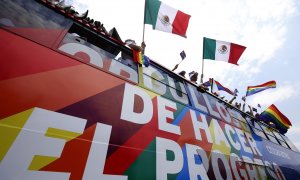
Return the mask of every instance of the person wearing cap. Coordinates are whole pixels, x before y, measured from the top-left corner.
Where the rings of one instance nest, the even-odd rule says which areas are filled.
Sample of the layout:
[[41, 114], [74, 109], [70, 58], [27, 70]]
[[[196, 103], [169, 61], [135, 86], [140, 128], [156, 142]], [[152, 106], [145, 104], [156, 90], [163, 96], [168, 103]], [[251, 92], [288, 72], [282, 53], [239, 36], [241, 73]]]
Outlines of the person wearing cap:
[[146, 46], [144, 42], [142, 42], [141, 46], [136, 45], [136, 42], [135, 41], [131, 39], [127, 39], [126, 41], [125, 39], [125, 45], [131, 48], [132, 49], [136, 50], [137, 51], [144, 52], [144, 50]]
[[197, 72], [193, 71], [189, 73], [190, 81], [196, 84], [197, 84], [198, 74]]
[[180, 75], [184, 77], [185, 77], [186, 71], [182, 71], [178, 73]]
[[[132, 51], [144, 52], [144, 48], [146, 47], [145, 43], [143, 42], [141, 46], [136, 45], [135, 41], [131, 39], [127, 39], [126, 41], [125, 39], [125, 45], [131, 49], [132, 49]], [[121, 62], [124, 64], [137, 70], [137, 66], [135, 62], [134, 64], [132, 57], [128, 54], [122, 51], [121, 56]]]
[[[121, 53], [121, 57], [120, 59], [122, 63], [128, 66], [133, 68], [133, 69], [137, 70], [137, 64], [134, 62], [133, 61], [132, 57], [128, 54], [122, 51]], [[136, 45], [135, 41], [131, 39], [127, 39], [126, 41], [125, 39], [125, 46], [126, 46], [133, 50], [131, 51], [136, 51], [141, 52], [143, 51], [145, 46], [143, 42], [141, 46]]]

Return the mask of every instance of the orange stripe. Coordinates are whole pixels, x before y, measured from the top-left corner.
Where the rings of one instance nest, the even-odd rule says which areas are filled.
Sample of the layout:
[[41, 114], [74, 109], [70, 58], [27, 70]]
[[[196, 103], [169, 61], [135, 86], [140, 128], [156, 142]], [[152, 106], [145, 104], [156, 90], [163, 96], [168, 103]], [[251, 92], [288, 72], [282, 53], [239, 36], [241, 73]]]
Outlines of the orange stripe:
[[255, 86], [249, 86], [248, 88], [249, 90], [263, 87], [275, 86], [276, 88], [276, 82], [274, 81], [271, 81], [267, 82], [263, 84]]
[[278, 120], [279, 120], [288, 127], [291, 126], [291, 123], [288, 118], [281, 113], [273, 103], [267, 110], [268, 112], [270, 109], [270, 113], [272, 113], [275, 117], [275, 114], [277, 118], [278, 116]]
[[271, 114], [281, 123], [286, 127], [290, 127], [291, 126], [287, 124], [284, 120], [284, 119], [281, 118], [277, 113], [270, 109], [266, 110], [266, 111]]

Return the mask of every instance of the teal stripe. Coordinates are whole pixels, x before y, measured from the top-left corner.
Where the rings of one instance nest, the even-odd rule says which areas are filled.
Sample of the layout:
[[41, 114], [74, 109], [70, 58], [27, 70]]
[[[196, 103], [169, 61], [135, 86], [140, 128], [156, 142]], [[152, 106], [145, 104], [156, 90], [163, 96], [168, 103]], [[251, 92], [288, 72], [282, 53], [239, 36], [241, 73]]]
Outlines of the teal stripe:
[[146, 0], [145, 8], [144, 23], [145, 24], [151, 24], [153, 28], [154, 30], [155, 28], [156, 23], [159, 10], [161, 3], [160, 1], [156, 0]]
[[203, 42], [203, 59], [210, 59], [215, 60], [215, 56], [216, 44], [216, 40], [212, 39], [211, 39], [204, 37]]

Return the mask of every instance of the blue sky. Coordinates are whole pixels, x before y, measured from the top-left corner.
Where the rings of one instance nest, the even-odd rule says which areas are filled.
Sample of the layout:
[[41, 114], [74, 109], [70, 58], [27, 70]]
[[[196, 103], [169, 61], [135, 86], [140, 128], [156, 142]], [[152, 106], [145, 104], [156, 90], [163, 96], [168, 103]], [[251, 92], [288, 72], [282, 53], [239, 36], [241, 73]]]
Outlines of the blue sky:
[[[225, 86], [233, 90], [236, 88], [240, 91], [237, 101], [241, 101], [241, 97], [245, 94], [247, 86], [258, 85], [274, 79], [277, 83], [277, 88], [264, 91], [248, 97], [246, 102], [251, 106], [256, 107], [258, 103], [262, 105], [262, 111], [273, 103], [277, 106], [279, 110], [289, 118], [293, 125], [287, 135], [300, 150], [300, 128], [300, 89], [300, 78], [298, 74], [300, 65], [299, 55], [300, 51], [300, 0], [294, 0], [175, 0], [163, 0], [163, 2], [192, 16], [191, 17], [187, 33], [187, 38], [183, 38], [175, 35], [153, 30], [150, 25], [146, 25], [145, 34], [146, 50], [146, 54], [152, 59], [166, 67], [171, 69], [181, 60], [179, 54], [183, 50], [185, 50], [187, 57], [180, 65], [176, 72], [183, 70], [189, 72], [194, 70], [201, 74], [202, 55], [202, 41], [204, 37], [241, 44], [247, 47], [239, 62], [239, 66], [237, 66], [221, 62], [205, 60], [204, 71], [204, 81], [211, 77], [217, 80]], [[115, 26], [124, 42], [125, 39], [133, 39], [138, 43], [142, 43], [144, 1], [140, 0], [112, 0], [108, 1], [84, 0], [69, 0], [69, 3], [73, 3], [77, 9], [82, 11], [89, 9], [89, 16], [97, 20], [101, 21], [108, 30]], [[219, 92], [228, 98], [232, 98], [224, 92]]]

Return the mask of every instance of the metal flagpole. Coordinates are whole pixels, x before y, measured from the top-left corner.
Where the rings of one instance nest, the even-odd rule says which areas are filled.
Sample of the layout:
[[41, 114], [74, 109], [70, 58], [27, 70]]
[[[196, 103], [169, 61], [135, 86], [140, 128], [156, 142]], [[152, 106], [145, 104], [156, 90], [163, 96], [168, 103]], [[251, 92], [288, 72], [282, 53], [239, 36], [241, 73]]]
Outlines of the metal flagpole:
[[[203, 83], [204, 71], [204, 58], [202, 58], [202, 68], [201, 79], [201, 83]], [[203, 51], [202, 52], [204, 56], [204, 45], [205, 47], [204, 42], [204, 38], [203, 41]], [[203, 57], [203, 56], [202, 55], [202, 57]]]
[[172, 70], [173, 71], [177, 69], [178, 67], [183, 61], [186, 57], [186, 55], [184, 51], [184, 49], [180, 54], [181, 58], [181, 61], [177, 64], [175, 66]]
[[[143, 28], [142, 42], [144, 45], [145, 28], [145, 17], [146, 5], [146, 1], [148, 0], [143, 1], [145, 2], [144, 5], [144, 15]], [[143, 49], [143, 53], [145, 53], [145, 46]]]
[[202, 68], [201, 79], [201, 83], [203, 83], [203, 81], [204, 73], [203, 75], [204, 69], [204, 59], [202, 59]]
[[213, 93], [213, 89], [214, 81], [212, 77], [211, 79], [209, 79], [211, 86], [211, 93]]
[[181, 62], [175, 65], [175, 67], [171, 70], [173, 71], [177, 69], [179, 65], [184, 61], [182, 59]]

